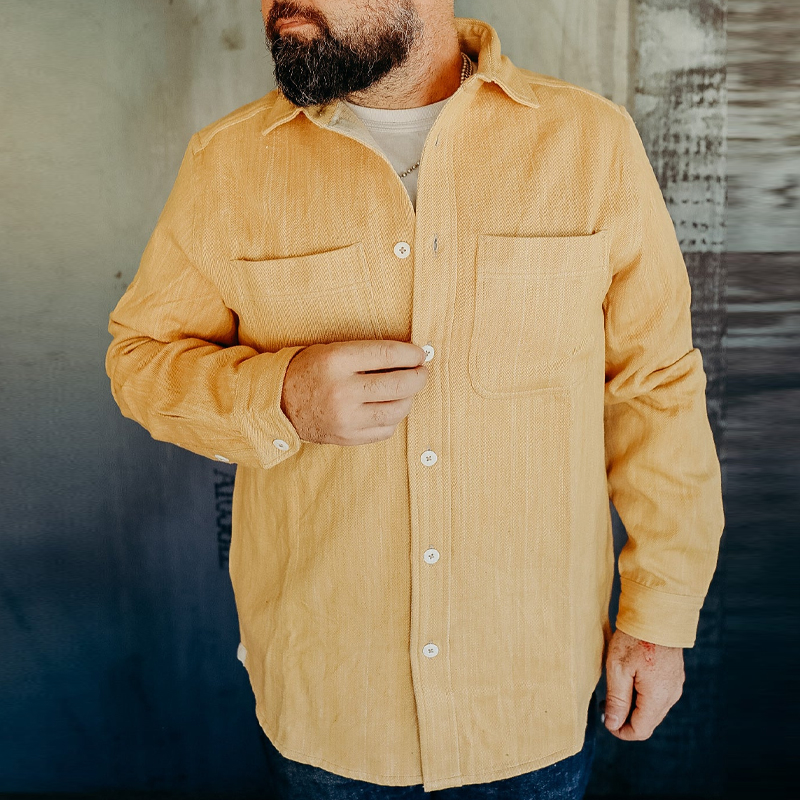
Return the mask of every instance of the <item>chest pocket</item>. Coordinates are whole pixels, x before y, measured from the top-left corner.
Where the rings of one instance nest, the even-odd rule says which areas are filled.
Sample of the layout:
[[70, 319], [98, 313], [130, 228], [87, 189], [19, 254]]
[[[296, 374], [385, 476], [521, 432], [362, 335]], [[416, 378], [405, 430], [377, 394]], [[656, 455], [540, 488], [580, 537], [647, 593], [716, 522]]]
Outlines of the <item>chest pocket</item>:
[[383, 338], [377, 318], [367, 262], [361, 242], [349, 246], [313, 254], [265, 260], [239, 259], [232, 261], [232, 307], [239, 317], [239, 342], [263, 351], [273, 352], [288, 346]]
[[558, 237], [516, 237], [481, 235], [478, 240], [474, 321], [469, 350], [469, 376], [474, 390], [485, 397], [501, 397], [575, 385], [583, 379], [592, 354], [604, 346], [604, 321], [602, 305], [609, 282], [608, 236], [605, 230], [590, 235]]

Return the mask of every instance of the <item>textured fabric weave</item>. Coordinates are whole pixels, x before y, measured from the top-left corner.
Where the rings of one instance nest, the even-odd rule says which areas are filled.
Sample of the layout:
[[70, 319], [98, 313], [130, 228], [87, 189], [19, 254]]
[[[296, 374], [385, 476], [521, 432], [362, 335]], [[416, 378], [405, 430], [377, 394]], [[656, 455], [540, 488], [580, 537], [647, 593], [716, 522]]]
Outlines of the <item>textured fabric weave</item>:
[[[690, 648], [717, 558], [723, 518], [719, 464], [706, 410], [703, 359], [692, 341], [689, 279], [670, 217], [633, 121], [625, 108], [580, 87], [518, 68], [502, 55], [496, 31], [478, 20], [456, 19], [462, 46], [479, 68], [448, 101], [428, 135], [419, 172], [417, 210], [387, 159], [364, 139], [363, 128], [341, 101], [301, 110], [275, 90], [194, 135], [134, 280], [112, 313], [106, 366], [119, 408], [156, 437], [207, 457], [236, 462], [230, 570], [258, 720], [282, 755], [348, 777], [386, 785], [423, 784], [427, 791], [517, 776], [577, 753], [583, 743], [585, 710], [601, 673], [613, 569], [610, 496], [630, 535], [620, 558], [622, 589], [617, 626], [637, 638]], [[289, 359], [311, 343], [389, 338], [434, 347], [428, 382], [391, 439], [355, 448], [303, 442], [279, 406]], [[410, 244], [410, 257], [394, 255], [399, 242]], [[431, 547], [441, 556], [432, 564], [422, 556]], [[428, 449], [439, 457], [432, 465], [422, 461]]]

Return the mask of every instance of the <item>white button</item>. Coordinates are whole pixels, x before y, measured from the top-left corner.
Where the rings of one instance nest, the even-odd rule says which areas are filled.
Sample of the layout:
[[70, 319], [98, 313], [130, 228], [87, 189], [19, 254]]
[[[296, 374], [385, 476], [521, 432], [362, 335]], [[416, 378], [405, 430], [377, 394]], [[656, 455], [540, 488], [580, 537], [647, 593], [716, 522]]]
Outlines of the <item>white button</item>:
[[220, 455], [215, 455], [214, 458], [219, 461], [227, 463], [230, 463], [230, 460], [224, 456]]
[[429, 548], [431, 549], [426, 550], [423, 556], [424, 560], [429, 564], [434, 564], [438, 562], [440, 555], [438, 551], [433, 548]]
[[282, 439], [276, 439], [273, 441], [273, 445], [280, 450], [285, 451], [289, 449], [290, 445]]
[[394, 248], [394, 253], [398, 258], [403, 259], [407, 258], [411, 252], [411, 248], [409, 244], [405, 242], [398, 242]]
[[425, 361], [422, 363], [426, 363], [433, 359], [435, 352], [434, 348], [430, 345], [426, 345], [422, 348], [427, 354]]
[[421, 455], [421, 460], [424, 465], [428, 466], [432, 466], [438, 461], [438, 457], [435, 452], [428, 450]]
[[434, 657], [438, 654], [439, 650], [438, 646], [432, 643], [428, 643], [423, 647], [423, 651], [424, 655], [430, 658]]
[[246, 662], [247, 651], [243, 644], [240, 642], [237, 649], [237, 657], [239, 661], [243, 664]]

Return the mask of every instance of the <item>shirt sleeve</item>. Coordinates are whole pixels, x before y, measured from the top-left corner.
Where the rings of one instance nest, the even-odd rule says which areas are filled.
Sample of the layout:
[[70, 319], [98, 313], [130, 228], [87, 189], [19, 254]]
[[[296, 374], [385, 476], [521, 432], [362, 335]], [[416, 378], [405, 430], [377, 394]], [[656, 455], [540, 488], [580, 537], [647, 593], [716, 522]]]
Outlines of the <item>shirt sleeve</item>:
[[198, 201], [198, 139], [195, 133], [187, 148], [173, 187], [144, 252], [137, 273], [110, 316], [108, 329], [113, 338], [104, 361], [113, 396], [123, 415], [142, 425], [154, 437], [215, 460], [268, 469], [295, 454], [301, 446], [299, 435], [281, 409], [283, 382], [288, 363], [303, 346], [286, 347], [275, 353], [263, 353], [238, 344], [237, 317], [225, 304], [219, 289], [201, 269], [196, 256], [196, 205]]
[[720, 466], [706, 408], [706, 377], [700, 350], [693, 346], [689, 278], [672, 221], [634, 121], [622, 107], [625, 131], [619, 153], [620, 195], [623, 223], [612, 244], [612, 280], [604, 302], [606, 347], [604, 417], [606, 466], [609, 495], [629, 535], [618, 560], [622, 587], [616, 628], [640, 639], [668, 646], [693, 647], [700, 613], [715, 569], [724, 522]]

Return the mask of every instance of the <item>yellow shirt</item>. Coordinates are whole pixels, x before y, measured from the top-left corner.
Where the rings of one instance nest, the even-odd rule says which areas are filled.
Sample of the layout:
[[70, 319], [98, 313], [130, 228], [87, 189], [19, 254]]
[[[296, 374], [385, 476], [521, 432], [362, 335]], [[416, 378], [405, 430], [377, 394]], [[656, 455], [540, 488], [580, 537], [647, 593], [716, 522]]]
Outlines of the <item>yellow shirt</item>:
[[[107, 371], [120, 410], [160, 439], [213, 459], [237, 463], [230, 565], [245, 659], [262, 728], [285, 757], [384, 786], [422, 784], [427, 791], [504, 779], [548, 765], [581, 749], [587, 705], [601, 673], [614, 565], [609, 496], [630, 535], [620, 558], [622, 589], [617, 627], [634, 636], [663, 645], [690, 647], [715, 565], [723, 526], [720, 469], [706, 410], [703, 359], [692, 341], [689, 279], [672, 223], [633, 121], [624, 108], [580, 87], [518, 68], [502, 55], [496, 31], [484, 22], [458, 18], [461, 45], [479, 68], [448, 101], [427, 138], [422, 160], [416, 214], [402, 182], [343, 102], [300, 110], [275, 91], [194, 134], [136, 276], [110, 317]], [[429, 347], [429, 380], [390, 439], [361, 447], [303, 442], [279, 406], [289, 359], [310, 343], [391, 338]]]

